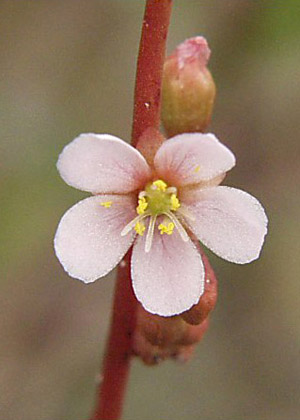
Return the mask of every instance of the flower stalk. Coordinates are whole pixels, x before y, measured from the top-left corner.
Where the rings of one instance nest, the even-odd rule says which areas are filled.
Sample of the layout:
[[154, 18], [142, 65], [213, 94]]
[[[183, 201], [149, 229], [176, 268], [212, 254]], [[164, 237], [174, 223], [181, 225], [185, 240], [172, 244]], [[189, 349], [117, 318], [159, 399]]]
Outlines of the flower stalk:
[[[103, 366], [102, 380], [101, 380], [96, 408], [91, 420], [117, 420], [121, 418], [132, 353], [132, 339], [136, 323], [136, 316], [138, 304], [132, 290], [130, 274], [130, 258], [131, 250], [124, 257], [123, 263], [118, 269], [113, 308], [113, 314]], [[172, 0], [147, 0], [145, 10], [137, 66], [132, 135], [132, 145], [136, 146], [139, 139], [146, 129], [159, 130], [161, 106], [161, 92], [162, 76], [165, 53], [166, 41], [172, 6]]]
[[92, 420], [115, 420], [120, 418], [122, 412], [123, 400], [130, 368], [131, 348], [131, 340], [133, 332], [135, 328], [137, 302], [132, 290], [130, 275], [130, 264], [131, 252], [129, 251], [119, 267], [116, 281], [113, 307], [112, 322], [109, 334], [107, 347], [104, 359], [102, 375], [99, 391], [99, 400]]
[[134, 107], [132, 138], [132, 145], [135, 146], [143, 133], [146, 129], [150, 128], [159, 130], [161, 109], [161, 91], [166, 42], [172, 6], [172, 0], [147, 0], [142, 30], [137, 66]]

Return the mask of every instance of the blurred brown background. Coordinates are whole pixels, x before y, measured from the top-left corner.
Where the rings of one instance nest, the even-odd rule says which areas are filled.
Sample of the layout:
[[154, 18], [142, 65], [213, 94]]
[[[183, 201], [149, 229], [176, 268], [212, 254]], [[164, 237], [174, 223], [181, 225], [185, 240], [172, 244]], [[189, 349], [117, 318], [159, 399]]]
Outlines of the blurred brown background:
[[[55, 168], [57, 157], [64, 145], [82, 132], [109, 132], [128, 140], [130, 135], [135, 67], [144, 4], [143, 0], [46, 0], [34, 1], [0, 1], [0, 173], [1, 202], [0, 321], [0, 420], [83, 420], [88, 418], [92, 404], [109, 321], [114, 275], [88, 286], [68, 277], [54, 256], [52, 241], [57, 224], [64, 211], [85, 195], [63, 184]], [[264, 204], [270, 219], [270, 230], [261, 258], [250, 265], [237, 266], [209, 255], [219, 279], [220, 292], [217, 308], [213, 314], [209, 331], [200, 345], [192, 362], [185, 366], [168, 362], [158, 368], [148, 368], [134, 360], [123, 420], [296, 420], [300, 418], [300, 356], [299, 253], [300, 249], [299, 192], [300, 26], [300, 1], [212, 0], [175, 0], [168, 44], [170, 51], [185, 38], [199, 34], [206, 35], [212, 49], [210, 67], [219, 89], [211, 130], [235, 152], [238, 164], [225, 183], [247, 190]]]

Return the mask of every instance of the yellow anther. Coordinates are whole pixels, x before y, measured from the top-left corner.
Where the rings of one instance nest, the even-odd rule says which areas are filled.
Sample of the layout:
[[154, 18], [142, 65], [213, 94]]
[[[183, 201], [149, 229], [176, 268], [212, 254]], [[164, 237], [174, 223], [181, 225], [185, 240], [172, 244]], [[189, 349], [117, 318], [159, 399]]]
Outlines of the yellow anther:
[[167, 185], [164, 181], [160, 180], [155, 180], [157, 181], [154, 181], [152, 185], [154, 185], [159, 190], [163, 192], [165, 192], [167, 187]]
[[175, 211], [180, 207], [180, 203], [178, 198], [177, 198], [176, 194], [172, 194], [170, 198], [171, 204], [171, 210]]
[[173, 232], [175, 226], [174, 223], [171, 222], [166, 225], [162, 224], [159, 225], [158, 228], [160, 230], [160, 234], [164, 234], [164, 233], [168, 235], [171, 235]]
[[100, 205], [106, 208], [110, 208], [112, 204], [112, 201], [106, 201], [108, 202], [104, 202], [100, 203]]
[[146, 229], [144, 224], [140, 222], [137, 222], [134, 228], [138, 235], [139, 234], [141, 236], [143, 236], [145, 229]]
[[198, 167], [197, 165], [194, 171], [196, 173], [198, 173], [199, 172], [201, 168], [199, 164]]
[[146, 209], [148, 206], [148, 204], [145, 198], [146, 197], [140, 197], [138, 201], [138, 205], [136, 209], [137, 213], [140, 215], [144, 214]]

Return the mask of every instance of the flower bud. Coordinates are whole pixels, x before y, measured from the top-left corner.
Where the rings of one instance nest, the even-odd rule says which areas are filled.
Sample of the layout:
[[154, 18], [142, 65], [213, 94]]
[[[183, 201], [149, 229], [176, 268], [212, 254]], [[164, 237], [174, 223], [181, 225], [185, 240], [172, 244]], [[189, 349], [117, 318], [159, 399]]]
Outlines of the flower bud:
[[186, 324], [180, 316], [164, 317], [150, 313], [144, 309], [140, 304], [139, 306], [137, 316], [137, 324], [136, 328], [141, 331], [143, 335], [152, 345], [163, 346], [168, 346], [169, 344], [173, 344], [180, 341], [186, 330]]
[[155, 365], [169, 358], [175, 359], [180, 362], [187, 362], [192, 356], [194, 347], [202, 338], [208, 327], [208, 319], [199, 325], [190, 325], [183, 320], [180, 316], [167, 317], [163, 317], [149, 313], [139, 304], [137, 314], [137, 323], [133, 339], [133, 353], [141, 358], [146, 365]]
[[216, 89], [211, 73], [206, 66], [210, 56], [210, 51], [206, 39], [200, 36], [188, 39], [178, 46], [175, 50], [166, 60], [164, 66], [162, 88], [162, 121], [168, 137], [187, 132], [204, 132], [210, 121], [215, 97]]

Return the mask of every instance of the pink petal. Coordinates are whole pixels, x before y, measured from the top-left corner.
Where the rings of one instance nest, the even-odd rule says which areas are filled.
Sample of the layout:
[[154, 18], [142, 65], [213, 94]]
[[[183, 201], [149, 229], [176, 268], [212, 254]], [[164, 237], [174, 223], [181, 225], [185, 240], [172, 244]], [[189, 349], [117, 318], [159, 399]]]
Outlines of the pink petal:
[[158, 151], [153, 162], [159, 176], [171, 185], [180, 186], [199, 183], [205, 181], [210, 180], [230, 170], [235, 164], [235, 158], [232, 152], [225, 146], [212, 134], [190, 133], [176, 136], [164, 142]]
[[143, 156], [134, 148], [119, 138], [106, 134], [82, 134], [65, 147], [59, 157], [57, 167], [62, 177], [66, 183], [78, 189], [95, 193], [125, 193], [133, 191], [146, 183], [150, 175], [150, 169]]
[[145, 236], [139, 237], [134, 245], [132, 256], [132, 278], [134, 291], [137, 298], [148, 312], [164, 316], [170, 316], [175, 315], [187, 310], [196, 303], [197, 303], [204, 290], [204, 269], [201, 257], [191, 240], [184, 242], [176, 230], [172, 235], [161, 235], [156, 226], [152, 246], [150, 252], [145, 253]]
[[[104, 195], [102, 196], [96, 196], [85, 199], [77, 203], [66, 212], [59, 223], [54, 242], [56, 254], [62, 265], [69, 275], [86, 283], [92, 282], [105, 275], [115, 267], [129, 248], [134, 238], [134, 233], [132, 232], [122, 238], [120, 233], [126, 224], [135, 217], [135, 200], [129, 196], [120, 196]], [[100, 203], [112, 201], [111, 208], [106, 208]]]
[[258, 258], [267, 232], [267, 218], [263, 208], [256, 198], [241, 190], [223, 186], [200, 190], [200, 189], [188, 193], [180, 199], [184, 201], [183, 209], [186, 205], [188, 211], [195, 216], [195, 220], [186, 219], [191, 229], [200, 241], [219, 256], [229, 261], [242, 264], [250, 262]]

